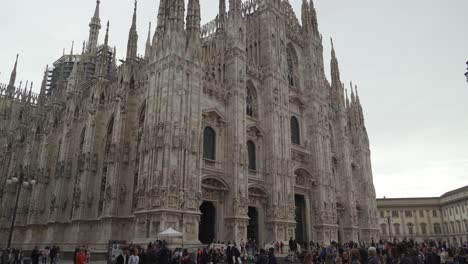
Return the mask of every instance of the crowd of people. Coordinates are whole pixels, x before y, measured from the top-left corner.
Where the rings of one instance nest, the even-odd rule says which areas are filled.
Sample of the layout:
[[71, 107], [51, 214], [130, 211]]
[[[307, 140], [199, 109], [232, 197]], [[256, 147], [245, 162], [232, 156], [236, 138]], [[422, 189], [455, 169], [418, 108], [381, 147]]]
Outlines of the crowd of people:
[[[468, 242], [459, 247], [449, 247], [448, 243], [437, 241], [431, 241], [420, 243], [409, 240], [386, 242], [382, 241], [367, 243], [362, 242], [358, 243], [352, 242], [341, 244], [334, 242], [328, 245], [313, 242], [307, 243], [299, 243], [290, 238], [288, 245], [288, 249], [284, 250], [285, 245], [282, 241], [278, 241], [259, 249], [255, 241], [250, 240], [245, 244], [242, 240], [239, 244], [215, 242], [208, 246], [186, 249], [179, 248], [169, 249], [165, 241], [158, 241], [151, 243], [145, 248], [135, 244], [131, 244], [121, 248], [121, 252], [113, 264], [225, 264], [242, 264], [243, 262], [259, 264], [277, 264], [278, 261], [274, 253], [281, 254], [285, 253], [287, 257], [278, 262], [287, 262], [307, 264], [468, 264]], [[58, 264], [60, 259], [60, 247], [45, 247], [42, 251], [36, 246], [30, 253], [31, 264]], [[23, 264], [24, 252], [19, 249], [7, 249], [0, 252], [1, 264]], [[73, 264], [84, 264], [90, 262], [90, 252], [85, 246], [76, 248], [73, 257]]]
[[327, 246], [321, 245], [317, 243], [310, 243], [307, 249], [293, 253], [303, 264], [315, 264], [319, 263], [332, 264], [468, 264], [467, 260], [468, 254], [468, 244], [458, 247], [450, 247], [445, 243], [437, 241], [430, 241], [426, 243], [419, 243], [409, 240], [386, 242], [383, 241], [367, 243], [362, 243], [349, 242], [342, 245], [334, 242]]
[[23, 264], [23, 259], [28, 258], [32, 264], [58, 264], [60, 259], [60, 247], [53, 245], [55, 246], [49, 247], [45, 247], [42, 251], [37, 246], [33, 248], [30, 254], [26, 257], [22, 249], [11, 248], [0, 251], [0, 264]]

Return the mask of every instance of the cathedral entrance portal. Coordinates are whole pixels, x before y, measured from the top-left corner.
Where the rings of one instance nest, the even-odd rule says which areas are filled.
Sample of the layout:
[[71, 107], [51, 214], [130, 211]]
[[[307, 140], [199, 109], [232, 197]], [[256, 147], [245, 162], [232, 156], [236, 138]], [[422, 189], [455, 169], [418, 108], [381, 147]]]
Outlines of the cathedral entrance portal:
[[248, 211], [249, 223], [247, 229], [247, 235], [248, 240], [256, 240], [254, 241], [258, 244], [259, 239], [258, 232], [258, 212], [256, 208], [254, 207], [248, 207]]
[[208, 244], [212, 243], [215, 238], [216, 211], [215, 207], [212, 202], [210, 202], [204, 201], [200, 207], [201, 216], [199, 224], [199, 238], [200, 242], [204, 244]]
[[295, 198], [295, 203], [296, 209], [295, 211], [296, 229], [295, 237], [296, 241], [302, 245], [305, 240], [306, 235], [305, 234], [306, 229], [305, 222], [305, 199], [303, 195], [297, 195], [296, 193]]

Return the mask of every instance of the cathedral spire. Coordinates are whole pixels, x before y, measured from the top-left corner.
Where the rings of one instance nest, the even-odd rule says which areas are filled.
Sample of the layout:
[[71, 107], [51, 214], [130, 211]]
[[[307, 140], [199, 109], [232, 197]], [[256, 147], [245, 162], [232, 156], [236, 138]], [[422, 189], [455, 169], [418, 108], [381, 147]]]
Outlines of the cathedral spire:
[[238, 17], [240, 17], [241, 14], [242, 0], [230, 0], [229, 3], [229, 17], [236, 15]]
[[360, 97], [359, 99], [358, 89], [357, 85], [355, 85], [356, 99], [357, 104], [360, 105]]
[[136, 28], [136, 22], [137, 14], [136, 16], [137, 10], [137, 0], [135, 0], [134, 5], [134, 10], [133, 14], [132, 23], [129, 33], [128, 43], [127, 48], [127, 60], [135, 59], [137, 56], [137, 52], [138, 36]]
[[45, 69], [43, 79], [41, 85], [39, 96], [38, 100], [39, 104], [43, 104], [45, 101], [46, 91], [47, 87], [48, 75], [48, 64]]
[[104, 48], [107, 49], [108, 47], [109, 31], [110, 23], [111, 22], [107, 21], [106, 30], [106, 32], [104, 44]]
[[346, 108], [349, 108], [349, 102], [348, 91], [349, 90], [345, 89], [345, 98]]
[[308, 1], [309, 0], [303, 0], [302, 5], [301, 11], [302, 19], [302, 28], [303, 26], [304, 33], [309, 33], [311, 29], [311, 24], [310, 26], [311, 21], [310, 14], [310, 7]]
[[352, 106], [355, 102], [355, 99], [354, 90], [352, 82], [350, 82], [351, 94], [351, 104]]
[[309, 4], [310, 12], [310, 19], [311, 23], [312, 31], [313, 32], [315, 36], [320, 37], [320, 34], [318, 28], [318, 22], [317, 15], [313, 0], [310, 0], [310, 6]]
[[93, 55], [96, 51], [99, 34], [99, 32], [101, 28], [99, 13], [100, 7], [100, 0], [96, 0], [96, 6], [94, 14], [89, 25], [90, 30], [89, 31], [89, 36], [87, 52]]
[[219, 0], [219, 12], [218, 16], [219, 20], [219, 26], [220, 28], [224, 28], [225, 27], [226, 17], [226, 0]]
[[338, 61], [336, 57], [336, 54], [333, 42], [333, 40], [331, 37], [331, 49], [332, 47], [331, 56], [331, 65], [330, 70], [331, 68], [332, 85], [341, 84], [340, 78], [340, 74], [339, 70]]
[[184, 27], [184, 21], [185, 5], [184, 0], [167, 0], [166, 4], [169, 4], [169, 29], [175, 31], [183, 31]]
[[155, 38], [161, 36], [166, 29], [167, 22], [168, 18], [168, 5], [167, 0], [160, 0], [160, 2], [157, 20], [157, 26], [155, 34]]
[[74, 41], [72, 41], [71, 50], [70, 51], [70, 55], [73, 55], [74, 51]]
[[200, 30], [200, 23], [201, 19], [200, 14], [200, 1], [198, 0], [189, 0], [188, 5], [188, 9], [187, 16], [186, 21], [187, 19], [187, 30], [190, 36], [191, 33], [199, 34]]
[[19, 54], [17, 54], [16, 57], [15, 63], [11, 74], [10, 77], [9, 83], [9, 87], [12, 87], [9, 89], [14, 89], [15, 84], [16, 80], [17, 72], [17, 66], [18, 62]]
[[151, 22], [149, 22], [148, 36], [147, 39], [145, 50], [145, 59], [148, 60], [150, 56], [151, 50]]

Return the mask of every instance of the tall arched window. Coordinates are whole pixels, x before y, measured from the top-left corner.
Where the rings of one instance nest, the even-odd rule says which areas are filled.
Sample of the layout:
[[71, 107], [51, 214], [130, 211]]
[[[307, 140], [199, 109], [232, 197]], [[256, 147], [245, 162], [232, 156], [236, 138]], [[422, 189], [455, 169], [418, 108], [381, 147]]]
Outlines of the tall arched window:
[[258, 115], [257, 107], [258, 109], [257, 100], [257, 94], [255, 89], [251, 83], [249, 82], [247, 86], [246, 106], [246, 112], [248, 116], [253, 117], [257, 117]]
[[441, 225], [438, 223], [434, 223], [433, 226], [435, 235], [436, 234], [442, 234], [442, 232]]
[[206, 159], [212, 160], [216, 160], [216, 133], [213, 128], [207, 126], [204, 130], [204, 138], [203, 147], [204, 145], [203, 153], [203, 157]]
[[253, 142], [249, 140], [247, 143], [248, 155], [248, 164], [249, 170], [255, 170], [257, 169], [256, 162], [256, 148], [254, 143]]
[[387, 236], [387, 225], [385, 224], [381, 224], [381, 235], [385, 236], [386, 234]]
[[292, 116], [290, 121], [291, 131], [291, 140], [293, 144], [300, 145], [300, 126], [297, 117], [293, 116]]
[[400, 235], [400, 224], [399, 223], [395, 223], [394, 225], [394, 229], [395, 235]]
[[421, 234], [424, 235], [428, 234], [427, 233], [427, 227], [426, 223], [421, 223], [420, 226], [421, 230]]
[[287, 59], [288, 77], [288, 81], [289, 85], [293, 87], [297, 87], [298, 85], [298, 58], [296, 52], [294, 48], [290, 43], [288, 46], [287, 44]]
[[412, 224], [411, 222], [407, 224], [408, 232], [409, 235], [413, 235], [414, 233], [414, 227], [415, 227], [413, 223]]

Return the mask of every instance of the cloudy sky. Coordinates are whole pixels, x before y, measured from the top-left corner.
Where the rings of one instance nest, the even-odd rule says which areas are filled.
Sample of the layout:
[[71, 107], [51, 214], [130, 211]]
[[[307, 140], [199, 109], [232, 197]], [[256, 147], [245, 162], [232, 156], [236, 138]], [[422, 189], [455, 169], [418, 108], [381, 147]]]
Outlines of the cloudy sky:
[[[321, 32], [326, 40], [324, 57], [328, 62], [330, 47], [328, 37], [334, 37], [343, 80], [347, 83], [352, 81], [358, 84], [365, 112], [366, 122], [371, 142], [375, 186], [379, 197], [439, 196], [445, 192], [468, 184], [468, 85], [464, 79], [465, 63], [468, 59], [468, 1], [464, 0], [397, 0], [387, 1], [365, 0], [315, 0]], [[75, 51], [80, 51], [83, 40], [87, 39], [89, 22], [95, 6], [95, 0], [0, 0], [0, 33], [0, 82], [7, 82], [13, 65], [16, 53], [20, 53], [18, 80], [30, 80], [39, 85], [46, 64], [50, 64], [61, 55], [64, 48], [69, 52], [72, 41], [75, 41]], [[133, 0], [101, 0], [101, 17], [103, 26], [106, 20], [111, 21], [110, 42], [117, 46], [119, 57], [124, 56], [131, 16]], [[140, 36], [140, 53], [143, 53], [149, 21], [156, 22], [158, 0], [139, 0], [138, 29]], [[201, 0], [203, 23], [215, 17], [218, 4], [216, 0]], [[300, 11], [301, 0], [290, 0], [296, 11]]]

